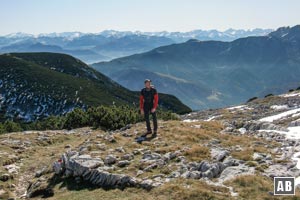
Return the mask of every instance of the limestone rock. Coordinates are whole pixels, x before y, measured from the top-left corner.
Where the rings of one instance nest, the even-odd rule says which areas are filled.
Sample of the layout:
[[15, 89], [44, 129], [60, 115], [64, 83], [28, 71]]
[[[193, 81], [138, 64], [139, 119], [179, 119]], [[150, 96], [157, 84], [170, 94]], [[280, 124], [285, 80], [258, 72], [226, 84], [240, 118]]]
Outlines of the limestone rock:
[[115, 156], [113, 155], [107, 155], [104, 160], [104, 162], [106, 165], [110, 165], [115, 164], [117, 160]]
[[237, 166], [231, 166], [224, 169], [219, 178], [219, 181], [223, 182], [230, 179], [234, 178], [239, 175], [254, 174], [255, 170], [253, 167], [251, 167], [244, 165], [241, 165]]
[[124, 167], [129, 165], [130, 163], [130, 161], [126, 160], [120, 160], [122, 161], [118, 161], [117, 166], [120, 167]]

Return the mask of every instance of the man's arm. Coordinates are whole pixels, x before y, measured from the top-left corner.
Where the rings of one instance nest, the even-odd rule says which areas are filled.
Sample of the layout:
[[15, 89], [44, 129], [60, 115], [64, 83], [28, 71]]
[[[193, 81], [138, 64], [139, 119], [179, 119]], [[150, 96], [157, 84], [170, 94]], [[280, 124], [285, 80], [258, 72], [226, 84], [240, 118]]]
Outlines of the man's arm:
[[154, 96], [154, 103], [153, 108], [156, 109], [158, 105], [158, 95], [157, 92]]
[[158, 105], [158, 94], [155, 88], [154, 91], [154, 96], [153, 109], [152, 107], [151, 111], [153, 114], [155, 112]]
[[142, 110], [143, 109], [144, 99], [143, 95], [140, 95], [140, 109]]
[[140, 97], [140, 112], [143, 116], [144, 114], [144, 108], [143, 110], [144, 105], [144, 101], [143, 90], [141, 90]]

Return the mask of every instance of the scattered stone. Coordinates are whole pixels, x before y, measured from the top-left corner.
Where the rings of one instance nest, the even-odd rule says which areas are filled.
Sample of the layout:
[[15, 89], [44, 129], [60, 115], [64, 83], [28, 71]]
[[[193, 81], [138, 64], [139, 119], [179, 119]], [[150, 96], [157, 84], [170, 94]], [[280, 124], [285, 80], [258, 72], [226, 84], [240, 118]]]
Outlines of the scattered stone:
[[220, 183], [221, 182], [225, 182], [223, 181], [229, 180], [236, 177], [237, 176], [242, 175], [246, 175], [253, 174], [255, 173], [255, 169], [246, 165], [240, 165], [238, 166], [231, 166], [224, 169], [219, 178]]
[[106, 140], [111, 143], [115, 143], [116, 141], [115, 137], [113, 135], [109, 134], [108, 134], [103, 138]]
[[48, 183], [46, 179], [40, 178], [35, 181], [36, 182], [30, 183], [30, 184], [27, 189], [27, 193], [26, 196], [27, 198], [31, 198], [39, 196], [42, 196], [43, 198], [50, 197], [54, 195], [53, 189], [48, 186]]
[[272, 156], [269, 154], [255, 152], [252, 157], [253, 157], [253, 160], [256, 161], [261, 161], [272, 160]]
[[115, 156], [113, 155], [107, 155], [104, 160], [104, 162], [106, 165], [110, 165], [115, 164], [117, 160]]
[[284, 131], [288, 131], [288, 129], [284, 127], [279, 126], [269, 122], [254, 121], [250, 121], [246, 123], [243, 128], [244, 128], [249, 131], [267, 130], [271, 130]]
[[44, 167], [41, 169], [37, 171], [36, 170], [35, 177], [39, 178], [37, 177], [39, 177], [52, 171], [49, 169], [49, 168], [45, 166], [46, 167]]
[[136, 177], [137, 175], [137, 177], [144, 173], [144, 171], [140, 170], [138, 170], [137, 173]]
[[219, 162], [211, 164], [210, 168], [204, 172], [202, 173], [202, 177], [214, 178], [219, 176], [219, 175], [226, 167], [223, 163]]
[[241, 164], [243, 164], [246, 162], [244, 161], [235, 159], [230, 156], [229, 156], [223, 160], [223, 164], [227, 167], [232, 166], [237, 166]]
[[201, 172], [197, 171], [191, 171], [189, 172], [188, 173], [188, 177], [186, 178], [199, 179], [200, 179], [202, 175]]
[[5, 165], [4, 168], [11, 174], [18, 174], [18, 169], [19, 171], [20, 167], [14, 164], [9, 164], [11, 165]]
[[173, 171], [173, 173], [172, 171], [168, 177], [169, 178], [176, 178], [180, 177], [180, 172], [176, 171]]
[[226, 157], [227, 156], [229, 155], [229, 151], [221, 149], [216, 148], [212, 148], [211, 151], [211, 156], [214, 160], [219, 161], [223, 161]]
[[300, 176], [300, 172], [295, 165], [289, 165], [277, 164], [273, 164], [275, 165], [271, 165], [266, 169], [264, 170], [264, 174], [272, 178], [275, 177], [298, 177]]
[[124, 154], [126, 155], [122, 155], [121, 159], [122, 157], [122, 160], [128, 160], [129, 161], [134, 159], [134, 155], [132, 154]]
[[133, 126], [131, 124], [127, 124], [127, 125], [119, 129], [120, 131], [124, 131], [131, 128]]
[[142, 154], [142, 150], [144, 149], [134, 149], [132, 153], [135, 155]]
[[252, 157], [253, 157], [253, 160], [258, 161], [263, 160], [265, 156], [264, 154], [259, 153], [255, 152]]
[[212, 139], [210, 142], [211, 145], [216, 145], [221, 143], [221, 140], [217, 139]]
[[241, 128], [237, 130], [242, 134], [245, 134], [247, 130], [245, 129], [247, 128]]
[[157, 153], [144, 153], [143, 157], [142, 158], [142, 159], [147, 160], [156, 160], [161, 158], [161, 155]]
[[106, 145], [103, 143], [99, 143], [101, 144], [95, 144], [95, 147], [100, 150], [103, 151], [107, 150], [106, 149]]
[[127, 132], [126, 130], [126, 132], [122, 132], [121, 135], [124, 137], [132, 137], [132, 134]]
[[174, 152], [169, 152], [163, 155], [163, 159], [168, 162], [169, 161], [173, 159], [174, 159], [182, 153], [180, 151], [176, 151]]
[[0, 190], [0, 196], [1, 196], [7, 193], [5, 190], [1, 189]]
[[129, 165], [131, 163], [127, 160], [120, 160], [122, 161], [118, 161], [117, 166], [120, 167], [124, 167]]
[[149, 179], [147, 179], [141, 182], [141, 187], [145, 189], [149, 190], [153, 188], [153, 184], [152, 186], [153, 182], [153, 180]]
[[158, 167], [159, 166], [155, 163], [154, 163], [150, 165], [145, 168], [144, 167], [144, 171], [152, 171], [152, 169], [154, 169]]
[[81, 156], [80, 157], [78, 152], [68, 152], [62, 155], [62, 161], [61, 166], [65, 176], [82, 177], [84, 181], [88, 181], [93, 184], [102, 187], [113, 187], [113, 188], [117, 187], [121, 188], [130, 187], [143, 187], [147, 188], [151, 186], [144, 182], [142, 186], [139, 181], [127, 175], [109, 173], [109, 172], [103, 170], [104, 167], [96, 168], [97, 164], [93, 162], [86, 162], [92, 160], [96, 158], [91, 158], [87, 155]]
[[300, 119], [296, 119], [298, 120], [295, 120], [289, 123], [289, 127], [293, 127], [300, 126]]
[[10, 174], [5, 173], [5, 174], [0, 175], [0, 181], [6, 182], [7, 181], [10, 179], [13, 179], [13, 176]]
[[55, 161], [53, 164], [53, 169], [56, 175], [57, 174], [61, 174], [63, 171], [62, 164], [62, 160], [58, 160], [60, 161]]
[[114, 150], [121, 153], [125, 153], [125, 151], [123, 147], [118, 147]]

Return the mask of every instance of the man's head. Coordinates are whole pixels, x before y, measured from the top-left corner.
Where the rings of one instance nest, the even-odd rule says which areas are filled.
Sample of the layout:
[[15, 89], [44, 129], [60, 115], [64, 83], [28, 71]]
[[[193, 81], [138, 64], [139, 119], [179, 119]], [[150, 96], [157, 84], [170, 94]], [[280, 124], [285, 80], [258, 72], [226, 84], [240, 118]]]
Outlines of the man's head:
[[150, 88], [151, 86], [151, 80], [150, 79], [146, 79], [144, 82], [146, 88]]

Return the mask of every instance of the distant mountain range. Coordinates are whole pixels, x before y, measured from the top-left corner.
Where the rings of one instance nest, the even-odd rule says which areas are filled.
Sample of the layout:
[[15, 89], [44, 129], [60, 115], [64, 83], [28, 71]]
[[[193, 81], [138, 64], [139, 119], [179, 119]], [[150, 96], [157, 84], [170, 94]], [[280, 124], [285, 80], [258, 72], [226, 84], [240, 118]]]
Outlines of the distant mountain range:
[[96, 69], [105, 74], [124, 86], [134, 90], [138, 88], [140, 83], [146, 78], [150, 78], [158, 89], [158, 91], [169, 93], [175, 95], [185, 103], [194, 109], [203, 109], [221, 107], [242, 102], [254, 96], [262, 96], [271, 93], [279, 93], [291, 88], [300, 86], [300, 25], [292, 27], [284, 27], [272, 32], [265, 36], [254, 36], [242, 38], [230, 42], [218, 41], [201, 41], [193, 39], [183, 43], [169, 45], [157, 48], [147, 52], [126, 57], [115, 59], [109, 62], [102, 62], [91, 65]]
[[[54, 53], [12, 53], [0, 55], [0, 121], [9, 118], [13, 118], [25, 121], [29, 121], [46, 117], [50, 115], [60, 115], [68, 112], [76, 107], [85, 108], [90, 106], [109, 105], [122, 105], [137, 106], [139, 98], [139, 92], [133, 92], [123, 87], [79, 60], [69, 55]], [[175, 97], [171, 95], [160, 94], [160, 107], [179, 113], [185, 113], [191, 111], [188, 107], [183, 104]]]
[[120, 31], [108, 30], [93, 34], [89, 33], [73, 32], [55, 33], [34, 35], [23, 33], [15, 33], [3, 36], [0, 36], [0, 53], [17, 52], [52, 52], [69, 54], [84, 61], [84, 62], [91, 63], [102, 61], [107, 61], [119, 57], [126, 56], [151, 50], [158, 47], [175, 43], [185, 42], [190, 39], [230, 41], [241, 37], [266, 35], [273, 30], [270, 29], [239, 30], [229, 29], [223, 32], [215, 30], [196, 30], [188, 32], [143, 32], [137, 31], [133, 32], [129, 31]]

